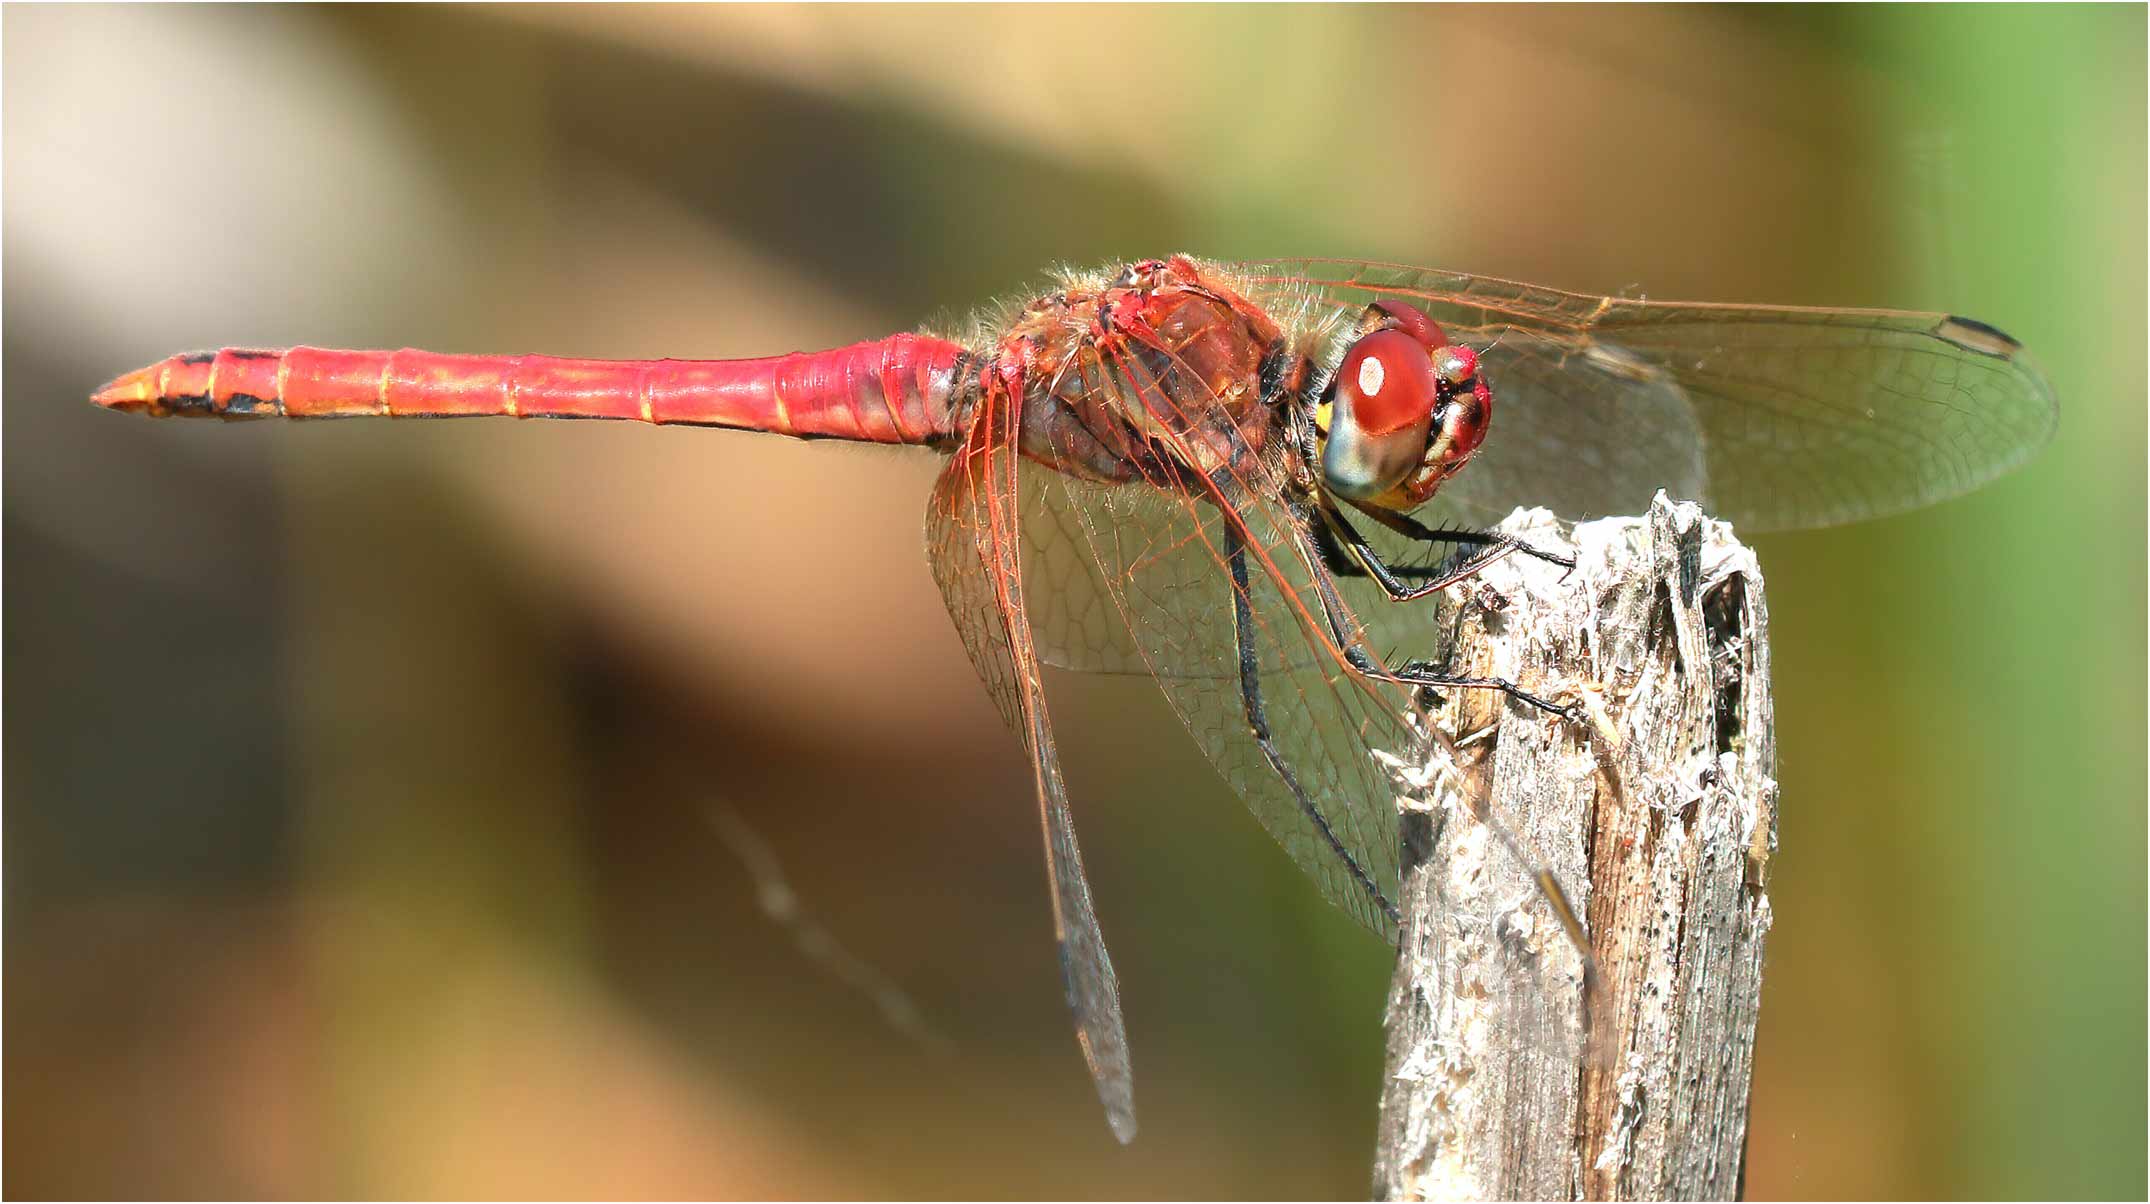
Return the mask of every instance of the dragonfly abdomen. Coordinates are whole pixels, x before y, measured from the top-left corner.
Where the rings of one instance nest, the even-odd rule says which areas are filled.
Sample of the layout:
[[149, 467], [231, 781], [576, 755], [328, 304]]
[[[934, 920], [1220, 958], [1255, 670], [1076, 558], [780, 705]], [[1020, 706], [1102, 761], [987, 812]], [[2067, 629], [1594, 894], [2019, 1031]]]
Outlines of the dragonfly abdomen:
[[173, 356], [109, 383], [92, 397], [100, 406], [156, 416], [254, 418], [499, 416], [608, 419], [731, 427], [789, 435], [890, 443], [936, 443], [954, 436], [952, 406], [966, 357], [961, 345], [925, 336], [901, 334], [832, 350], [730, 361], [573, 359], [542, 356], [445, 355], [417, 350], [349, 351], [299, 347], [274, 352], [234, 348]]

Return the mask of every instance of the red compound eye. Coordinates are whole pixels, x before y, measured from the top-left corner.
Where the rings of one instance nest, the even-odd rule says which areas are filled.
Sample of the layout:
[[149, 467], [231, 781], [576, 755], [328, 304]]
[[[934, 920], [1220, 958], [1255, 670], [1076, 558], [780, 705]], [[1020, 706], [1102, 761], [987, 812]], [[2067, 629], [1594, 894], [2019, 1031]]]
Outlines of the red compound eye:
[[1400, 328], [1373, 332], [1358, 339], [1340, 365], [1337, 386], [1339, 399], [1347, 404], [1351, 420], [1367, 436], [1382, 436], [1427, 422], [1438, 395], [1439, 382], [1429, 351], [1414, 335]]
[[1470, 403], [1466, 406], [1459, 401], [1451, 415], [1444, 419], [1444, 429], [1450, 436], [1449, 458], [1458, 463], [1470, 457], [1482, 443], [1489, 427], [1492, 402], [1491, 390], [1483, 380], [1477, 380], [1472, 391]]
[[1476, 376], [1478, 369], [1477, 356], [1467, 347], [1441, 347], [1436, 352], [1434, 358], [1437, 373], [1453, 385], [1463, 385]]
[[1429, 350], [1448, 346], [1448, 340], [1441, 328], [1421, 310], [1407, 303], [1391, 300], [1380, 300], [1369, 304], [1367, 317], [1362, 321], [1362, 329], [1391, 329], [1404, 331]]
[[1328, 488], [1342, 497], [1362, 499], [1377, 499], [1407, 480], [1422, 464], [1428, 448], [1433, 411], [1442, 387], [1429, 349], [1408, 331], [1392, 327], [1361, 335], [1347, 352], [1338, 369], [1323, 456], [1323, 475]]

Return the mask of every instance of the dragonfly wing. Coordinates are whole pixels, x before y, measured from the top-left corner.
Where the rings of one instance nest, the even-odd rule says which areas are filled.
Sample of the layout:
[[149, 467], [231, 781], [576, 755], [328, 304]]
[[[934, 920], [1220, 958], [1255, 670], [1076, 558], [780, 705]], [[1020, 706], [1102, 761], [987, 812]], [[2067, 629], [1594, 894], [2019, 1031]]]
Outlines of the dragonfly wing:
[[[1050, 471], [1026, 463], [1021, 498], [1022, 567], [1029, 615], [1041, 661], [1055, 667], [1090, 673], [1139, 674], [1154, 672], [1121, 613], [1121, 605], [1105, 575], [1106, 570], [1092, 549], [1081, 515], [1068, 509], [1053, 480], [1036, 480]], [[1134, 505], [1133, 500], [1118, 500], [1117, 505]]]
[[1064, 984], [1081, 1045], [1113, 1132], [1124, 1144], [1136, 1131], [1131, 1064], [1115, 976], [1092, 903], [1067, 802], [1024, 601], [1019, 545], [1017, 458], [1012, 448], [1014, 409], [987, 398], [971, 432], [937, 482], [927, 517], [927, 542], [931, 566], [968, 654], [1004, 717], [1022, 737], [1033, 764]]
[[1696, 402], [1711, 468], [1711, 501], [1727, 519], [1752, 531], [1827, 526], [1907, 510], [1966, 493], [2020, 465], [2053, 437], [2058, 406], [2049, 382], [2013, 339], [1982, 323], [1935, 313], [1666, 305], [1628, 301], [1613, 303], [1594, 327], [1604, 338], [1673, 381]]
[[[1401, 751], [1407, 698], [1348, 669], [1319, 624], [1314, 583], [1293, 537], [1265, 506], [1243, 503], [1230, 518], [1223, 509], [1144, 483], [1100, 484], [1026, 465], [1033, 520], [1071, 533], [1094, 565], [1106, 612], [1153, 673], [1166, 699], [1217, 770], [1290, 857], [1315, 880], [1324, 895], [1369, 928], [1392, 941], [1399, 853], [1394, 784], [1372, 750]], [[1272, 766], [1253, 733], [1242, 684], [1226, 526], [1235, 520], [1245, 526], [1254, 675], [1271, 740], [1291, 778]]]
[[1716, 305], [1597, 297], [1459, 273], [1348, 261], [1294, 260], [1234, 266], [1256, 302], [1327, 339], [1327, 364], [1341, 358], [1353, 315], [1378, 297], [1406, 300], [1424, 309], [1455, 338], [1478, 349], [1496, 397], [1492, 430], [1479, 456], [1436, 496], [1447, 512], [1477, 523], [1494, 521], [1516, 506], [1545, 505], [1569, 520], [1641, 513], [1658, 487], [1691, 497], [1748, 531], [1824, 526], [1890, 514], [1962, 494], [2021, 464], [2052, 437], [2058, 412], [2049, 382], [2013, 339], [1979, 322], [1936, 313]]
[[[1228, 628], [1218, 626], [1230, 610], [1202, 611], [1204, 606], [1229, 607], [1230, 597], [1219, 577], [1223, 546], [1217, 511], [1194, 507], [1141, 481], [1123, 488], [1080, 481], [1028, 462], [1022, 466], [1022, 561], [1027, 607], [1040, 659], [1053, 667], [1088, 673], [1236, 679], [1239, 669]], [[1312, 644], [1271, 642], [1260, 647], [1266, 666], [1307, 664], [1322, 653]], [[1150, 596], [1174, 599], [1178, 615], [1164, 616], [1127, 595], [1128, 583], [1139, 577]], [[1195, 616], [1207, 619], [1201, 638], [1165, 645], [1163, 632], [1197, 625]]]
[[[1402, 688], [1366, 679], [1348, 665], [1332, 625], [1355, 639], [1354, 616], [1324, 606], [1320, 570], [1312, 563], [1287, 498], [1283, 440], [1272, 438], [1222, 462], [1190, 443], [1241, 422], [1198, 375], [1157, 350], [1106, 346], [1104, 386], [1123, 391], [1122, 412], [1149, 415], [1146, 451], [1127, 460], [1132, 480], [1106, 483], [1026, 462], [1023, 489], [1030, 615], [1051, 661], [1076, 668], [1147, 669], [1210, 760], [1264, 826], [1332, 901], [1385, 938], [1393, 938], [1399, 843], [1395, 783], [1374, 752], [1404, 749], [1409, 698]], [[1230, 548], [1237, 537], [1248, 582], [1244, 618], [1239, 615]], [[1073, 427], [1056, 426], [1039, 433], [1045, 439], [1081, 439]], [[1081, 447], [1050, 448], [1064, 462], [1078, 461]], [[1208, 478], [1183, 466], [1211, 463]]]

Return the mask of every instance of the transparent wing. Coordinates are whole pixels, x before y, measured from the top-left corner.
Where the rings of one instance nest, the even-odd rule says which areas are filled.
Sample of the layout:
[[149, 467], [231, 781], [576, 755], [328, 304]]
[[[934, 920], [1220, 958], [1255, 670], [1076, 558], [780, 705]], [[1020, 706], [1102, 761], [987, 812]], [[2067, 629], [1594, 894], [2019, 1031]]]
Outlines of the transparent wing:
[[1432, 508], [1483, 525], [1520, 506], [1545, 506], [1569, 520], [1642, 512], [1658, 487], [1692, 498], [1747, 531], [1826, 526], [1894, 513], [1962, 494], [2021, 464], [2053, 436], [2058, 412], [2050, 385], [2016, 341], [1983, 323], [1936, 313], [1716, 305], [1594, 297], [1490, 278], [1400, 266], [1331, 260], [1293, 260], [1232, 265], [1253, 300], [1289, 326], [1335, 331], [1328, 362], [1341, 358], [1349, 318], [1378, 296], [1411, 301], [1480, 353], [1496, 399], [1491, 430], [1479, 455], [1435, 496]]
[[[1197, 539], [1196, 531], [1176, 529], [1186, 512], [1175, 504], [1165, 516], [1152, 513], [1165, 505], [1163, 498], [1147, 498], [1148, 485], [1087, 490], [1080, 504], [1068, 498], [1069, 483], [1036, 479], [1061, 475], [1025, 462], [1021, 520], [1022, 568], [1038, 653], [1045, 664], [1081, 672], [1127, 674], [1216, 673], [1227, 667], [1213, 658], [1161, 661], [1154, 669], [1131, 629], [1124, 601], [1109, 585], [1112, 559], [1100, 560], [1090, 533], [1091, 525], [1128, 526], [1127, 541], [1154, 539], [1150, 555], [1179, 555], [1176, 569], [1159, 560], [1151, 571], [1181, 573], [1190, 589], [1200, 589], [1218, 566], [1197, 548], [1179, 548], [1180, 541]], [[1086, 518], [1081, 505], [1095, 506], [1096, 513]], [[1149, 527], [1154, 535], [1138, 535], [1136, 527]], [[1131, 545], [1125, 556], [1141, 558]]]
[[1068, 806], [1025, 607], [1025, 591], [1019, 564], [1016, 457], [1012, 449], [1014, 412], [988, 398], [973, 430], [938, 481], [927, 515], [927, 542], [931, 566], [967, 652], [1006, 721], [1021, 735], [1033, 763], [1064, 983], [1079, 1039], [1113, 1132], [1123, 1142], [1131, 1141], [1136, 1130], [1130, 1058], [1114, 973], [1094, 911]]
[[[1151, 455], [1133, 457], [1137, 480], [1105, 484], [1026, 463], [1023, 480], [1025, 577], [1038, 644], [1049, 662], [1076, 668], [1149, 672], [1210, 760], [1262, 824], [1330, 899], [1371, 929], [1393, 940], [1398, 853], [1396, 784], [1373, 753], [1403, 748], [1409, 697], [1399, 686], [1367, 680], [1347, 665], [1336, 631], [1355, 639], [1356, 621], [1349, 611], [1324, 605], [1320, 571], [1310, 558], [1285, 495], [1282, 453], [1246, 454], [1207, 478], [1164, 466], [1215, 461], [1189, 445], [1187, 433], [1233, 425], [1207, 387], [1151, 352], [1150, 359], [1105, 373], [1117, 388], [1143, 393], [1123, 400], [1129, 412], [1151, 415]], [[1208, 412], [1183, 412], [1190, 396]]]
[[[1231, 595], [1226, 586], [1221, 513], [1144, 481], [1118, 486], [1076, 480], [1026, 461], [1022, 491], [1022, 567], [1038, 654], [1044, 663], [1079, 672], [1177, 677], [1237, 678], [1239, 667], [1229, 627]], [[1304, 666], [1335, 657], [1328, 639], [1262, 641], [1258, 650], [1265, 668]], [[1128, 583], [1142, 581], [1142, 597], [1128, 598]], [[1208, 633], [1197, 641], [1183, 632], [1196, 627]]]
[[[1025, 463], [1022, 488], [1029, 615], [1040, 627], [1062, 633], [1061, 659], [1101, 666], [1123, 655], [1155, 669], [1158, 686], [1195, 741], [1251, 812], [1330, 900], [1388, 943], [1396, 943], [1401, 847], [1398, 779], [1376, 752], [1418, 765], [1405, 715], [1411, 701], [1391, 686], [1367, 681], [1342, 664], [1327, 634], [1304, 620], [1304, 607], [1316, 604], [1314, 569], [1279, 525], [1279, 508], [1253, 500], [1228, 509], [1152, 483], [1100, 484]], [[1433, 875], [1426, 923], [1416, 931], [1420, 956], [1439, 959], [1460, 977], [1501, 973], [1501, 985], [1484, 984], [1515, 1017], [1512, 1030], [1552, 1051], [1572, 1050], [1576, 997], [1563, 960], [1524, 953], [1509, 937], [1518, 908], [1554, 924], [1525, 861], [1504, 854], [1481, 818], [1460, 810], [1417, 819], [1436, 835], [1433, 857], [1462, 867], [1463, 880]], [[1263, 750], [1243, 695], [1228, 528], [1243, 523], [1252, 660], [1274, 764]], [[1446, 619], [1428, 600], [1390, 608], [1390, 624], [1431, 644]], [[1550, 863], [1526, 831], [1515, 835], [1530, 863]], [[1483, 792], [1487, 782], [1475, 779], [1459, 788]]]
[[[1330, 900], [1391, 942], [1398, 861], [1396, 786], [1371, 753], [1403, 749], [1406, 697], [1390, 687], [1365, 681], [1345, 666], [1320, 627], [1311, 572], [1273, 507], [1247, 503], [1229, 517], [1224, 508], [1144, 483], [1100, 484], [1026, 465], [1026, 529], [1033, 539], [1086, 562], [1087, 582], [1081, 592], [1037, 593], [1032, 613], [1049, 626], [1070, 598], [1085, 616], [1099, 611], [1116, 630], [1107, 657], [1129, 656], [1154, 673], [1166, 698], [1211, 762], [1261, 823]], [[1241, 661], [1227, 526], [1236, 521], [1246, 529], [1247, 616], [1256, 692], [1278, 762], [1273, 764], [1252, 730]], [[1059, 648], [1061, 662], [1098, 663], [1094, 644]]]

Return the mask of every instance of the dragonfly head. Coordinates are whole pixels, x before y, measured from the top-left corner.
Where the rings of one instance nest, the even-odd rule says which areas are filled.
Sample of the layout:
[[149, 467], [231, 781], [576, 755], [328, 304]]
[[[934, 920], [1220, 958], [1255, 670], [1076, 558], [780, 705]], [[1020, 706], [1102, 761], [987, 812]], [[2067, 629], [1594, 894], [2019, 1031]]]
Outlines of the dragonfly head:
[[1330, 491], [1345, 498], [1403, 510], [1424, 502], [1477, 451], [1489, 425], [1492, 397], [1472, 350], [1450, 343], [1442, 329], [1417, 308], [1399, 302], [1381, 301], [1369, 306], [1316, 417], [1324, 482]]

